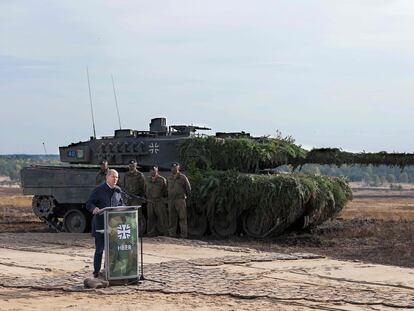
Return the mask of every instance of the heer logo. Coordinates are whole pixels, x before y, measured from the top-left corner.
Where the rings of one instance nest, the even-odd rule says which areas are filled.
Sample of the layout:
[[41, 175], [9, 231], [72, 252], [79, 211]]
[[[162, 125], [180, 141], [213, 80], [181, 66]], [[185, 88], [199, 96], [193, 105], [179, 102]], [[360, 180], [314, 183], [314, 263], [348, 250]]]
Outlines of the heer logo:
[[159, 144], [157, 143], [151, 143], [149, 146], [149, 151], [153, 154], [155, 153], [156, 155], [159, 151]]
[[117, 227], [117, 230], [118, 238], [122, 240], [129, 239], [131, 235], [130, 234], [130, 225], [126, 224], [122, 224]]

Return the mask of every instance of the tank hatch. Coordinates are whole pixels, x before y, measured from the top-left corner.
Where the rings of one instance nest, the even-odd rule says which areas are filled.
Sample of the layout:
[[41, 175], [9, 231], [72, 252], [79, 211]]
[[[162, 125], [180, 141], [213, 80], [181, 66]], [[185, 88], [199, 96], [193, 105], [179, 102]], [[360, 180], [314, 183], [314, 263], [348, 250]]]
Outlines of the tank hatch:
[[173, 125], [171, 126], [170, 127], [170, 131], [171, 135], [189, 135], [196, 132], [198, 130], [211, 130], [210, 128], [198, 126], [188, 125]]
[[115, 130], [114, 135], [115, 138], [121, 138], [132, 137], [136, 137], [136, 131], [131, 129], [118, 129], [120, 130]]
[[156, 133], [159, 135], [166, 135], [168, 131], [167, 123], [166, 122], [166, 118], [152, 118], [150, 124], [150, 132]]

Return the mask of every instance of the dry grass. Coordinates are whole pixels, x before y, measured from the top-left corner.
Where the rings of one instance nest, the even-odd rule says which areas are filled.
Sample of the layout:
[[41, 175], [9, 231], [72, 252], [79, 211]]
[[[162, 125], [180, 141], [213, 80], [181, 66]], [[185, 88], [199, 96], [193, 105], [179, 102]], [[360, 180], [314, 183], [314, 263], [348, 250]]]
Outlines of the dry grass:
[[18, 196], [14, 195], [10, 196], [6, 195], [8, 196], [0, 196], [0, 207], [5, 206], [11, 206], [19, 208], [27, 208], [31, 209], [32, 200], [32, 196]]
[[319, 252], [324, 254], [347, 259], [356, 259], [378, 263], [414, 267], [414, 191], [394, 191], [373, 189], [373, 190], [354, 191], [354, 198], [341, 213], [337, 219], [327, 223], [315, 230], [315, 234], [326, 247], [322, 248]]
[[376, 190], [367, 190], [354, 192], [354, 200], [347, 205], [338, 218], [327, 222], [309, 233], [290, 233], [273, 240], [257, 240], [237, 237], [229, 241], [214, 241], [217, 243], [251, 247], [264, 251], [289, 252], [302, 252], [306, 251], [340, 259], [357, 260], [368, 262], [409, 267], [414, 267], [414, 192], [390, 192], [386, 189], [380, 191]]
[[340, 219], [326, 224], [314, 232], [326, 247], [319, 249], [319, 253], [344, 259], [356, 259], [369, 262], [410, 267], [414, 267], [414, 263], [413, 259], [414, 255], [414, 220], [393, 220], [371, 219], [356, 219]]
[[22, 195], [22, 189], [17, 187], [4, 187], [0, 186], [0, 196], [9, 196], [18, 195]]
[[411, 198], [404, 197], [400, 198], [396, 197], [389, 198], [376, 196], [368, 197], [361, 197], [356, 196], [346, 207], [339, 216], [344, 219], [365, 218], [369, 218], [383, 220], [414, 220], [414, 196]]
[[0, 187], [0, 232], [10, 232], [39, 231], [39, 225], [43, 231], [46, 227], [33, 212], [31, 206], [32, 196], [23, 196], [20, 188], [12, 188]]

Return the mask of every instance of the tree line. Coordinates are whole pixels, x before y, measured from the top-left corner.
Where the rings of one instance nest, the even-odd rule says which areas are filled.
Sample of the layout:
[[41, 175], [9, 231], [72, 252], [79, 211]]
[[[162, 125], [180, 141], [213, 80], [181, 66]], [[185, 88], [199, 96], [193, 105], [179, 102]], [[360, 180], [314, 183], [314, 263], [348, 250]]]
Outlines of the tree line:
[[59, 165], [60, 163], [58, 155], [16, 155], [0, 155], [0, 176], [4, 176], [9, 177], [12, 182], [16, 182], [20, 181], [20, 172], [23, 167], [33, 165]]

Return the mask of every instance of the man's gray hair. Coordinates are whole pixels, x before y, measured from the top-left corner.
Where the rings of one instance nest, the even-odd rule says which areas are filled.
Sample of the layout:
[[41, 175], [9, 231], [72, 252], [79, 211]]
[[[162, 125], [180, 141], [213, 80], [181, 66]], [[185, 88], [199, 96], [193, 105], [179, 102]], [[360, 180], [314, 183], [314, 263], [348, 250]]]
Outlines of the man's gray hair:
[[114, 169], [109, 169], [106, 176], [108, 177], [115, 173], [117, 173], [119, 175], [117, 171]]

